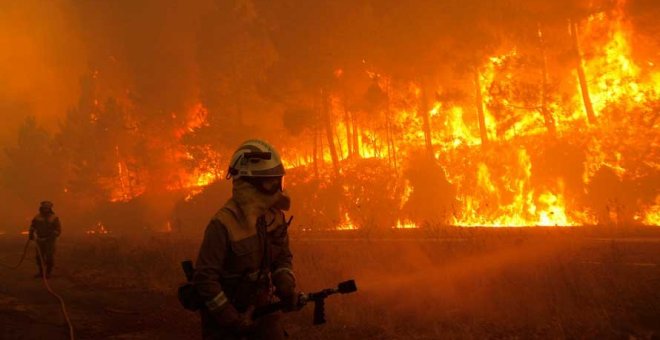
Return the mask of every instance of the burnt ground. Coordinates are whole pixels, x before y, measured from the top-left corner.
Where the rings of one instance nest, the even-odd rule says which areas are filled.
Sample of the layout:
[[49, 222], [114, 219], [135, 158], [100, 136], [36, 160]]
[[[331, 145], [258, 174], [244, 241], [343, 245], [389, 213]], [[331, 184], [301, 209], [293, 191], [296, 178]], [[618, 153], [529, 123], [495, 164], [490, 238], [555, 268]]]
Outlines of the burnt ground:
[[[311, 308], [284, 317], [284, 323], [292, 339], [367, 339], [508, 338], [627, 338], [652, 339], [660, 336], [660, 228], [613, 229], [593, 228], [556, 229], [552, 228], [517, 229], [456, 229], [376, 233], [328, 233], [291, 235], [300, 288], [307, 291], [330, 286], [344, 279], [355, 278], [360, 290], [357, 294], [330, 298], [327, 303], [328, 325], [311, 327]], [[195, 256], [198, 240], [171, 235], [158, 235], [142, 239], [128, 239], [120, 237], [86, 237], [62, 239], [58, 249], [58, 269], [50, 284], [65, 299], [78, 339], [194, 339], [200, 337], [197, 315], [181, 309], [173, 293], [182, 280], [178, 260]], [[0, 339], [68, 339], [67, 329], [56, 300], [46, 292], [41, 281], [31, 277], [35, 270], [32, 249], [26, 261], [17, 271], [0, 268]], [[11, 265], [20, 258], [23, 240], [3, 235], [0, 239], [0, 262]]]
[[[187, 312], [182, 312], [175, 297], [171, 294], [165, 294], [153, 289], [130, 287], [119, 287], [107, 284], [90, 283], [78, 273], [66, 267], [68, 263], [76, 263], [74, 258], [59, 259], [60, 263], [50, 283], [52, 288], [63, 297], [74, 327], [77, 339], [183, 339], [200, 337], [195, 318]], [[45, 288], [41, 279], [32, 278], [36, 271], [32, 247], [28, 257], [18, 270], [0, 269], [0, 339], [68, 339], [68, 330], [58, 302]], [[0, 249], [0, 259], [7, 264], [10, 259], [15, 263], [20, 257], [22, 246], [16, 241], [3, 240]], [[68, 257], [73, 244], [60, 241], [58, 252], [59, 257]], [[100, 270], [86, 274], [93, 276], [103, 276], [104, 272]]]

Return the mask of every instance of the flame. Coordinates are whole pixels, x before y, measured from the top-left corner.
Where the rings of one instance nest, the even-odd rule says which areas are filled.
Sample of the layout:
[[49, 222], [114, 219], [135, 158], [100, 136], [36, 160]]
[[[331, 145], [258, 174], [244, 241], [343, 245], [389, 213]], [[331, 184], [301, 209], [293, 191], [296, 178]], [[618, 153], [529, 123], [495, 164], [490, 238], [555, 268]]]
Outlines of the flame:
[[555, 195], [549, 192], [539, 195], [538, 201], [545, 206], [544, 209], [540, 209], [538, 212], [538, 218], [537, 225], [542, 226], [561, 226], [578, 225], [571, 222], [570, 223], [566, 215], [564, 199], [562, 195]]
[[115, 146], [115, 155], [118, 160], [116, 164], [117, 168], [116, 177], [107, 184], [110, 188], [110, 202], [127, 202], [136, 197], [144, 193], [146, 189], [145, 185], [141, 185], [134, 180], [138, 177], [137, 172], [129, 169], [126, 161], [121, 159], [122, 158], [119, 146]]
[[[619, 0], [615, 9], [610, 16], [606, 16], [601, 13], [590, 17], [583, 32], [579, 37], [583, 45], [591, 47], [596, 57], [590, 59], [585, 62], [585, 67], [591, 79], [589, 88], [595, 113], [598, 117], [612, 103], [622, 104], [620, 103], [640, 104], [652, 98], [657, 99], [658, 93], [658, 72], [654, 72], [647, 78], [652, 81], [640, 82], [641, 69], [631, 58], [630, 37], [632, 30], [631, 25], [625, 18], [624, 8], [626, 1]], [[593, 44], [592, 38], [604, 32], [609, 39], [603, 45]]]
[[[339, 96], [331, 96], [330, 108], [339, 159], [348, 159], [352, 146], [361, 157], [379, 159], [388, 164], [400, 175], [414, 152], [425, 147], [424, 119], [426, 114], [430, 125], [433, 152], [450, 182], [457, 188], [459, 208], [450, 221], [459, 226], [565, 226], [590, 225], [599, 223], [593, 212], [568, 198], [563, 178], [559, 177], [539, 183], [533, 181], [534, 171], [528, 147], [520, 144], [524, 140], [540, 144], [548, 140], [548, 116], [556, 130], [557, 138], [571, 141], [582, 137], [586, 156], [582, 178], [585, 187], [599, 169], [606, 165], [621, 179], [637, 176], [629, 170], [631, 147], [638, 148], [645, 141], [632, 138], [607, 143], [622, 125], [620, 121], [587, 130], [583, 128], [585, 113], [579, 86], [574, 90], [573, 97], [548, 96], [535, 107], [526, 107], [497, 86], [501, 84], [516, 85], [517, 79], [523, 77], [513, 65], [523, 57], [514, 45], [486, 59], [476, 72], [483, 108], [486, 136], [495, 146], [494, 150], [483, 149], [478, 123], [472, 117], [476, 110], [472, 100], [462, 102], [435, 98], [426, 109], [422, 102], [423, 98], [433, 98], [433, 93], [442, 93], [443, 88], [425, 87], [416, 82], [398, 83], [381, 71], [367, 70], [367, 75], [387, 98], [389, 104], [373, 107], [369, 113], [373, 119], [354, 122], [344, 116], [364, 113], [348, 112]], [[642, 107], [659, 99], [660, 75], [657, 71], [644, 72], [631, 56], [630, 43], [632, 28], [623, 15], [624, 1], [619, 1], [615, 10], [593, 16], [579, 26], [578, 39], [586, 57], [583, 62], [595, 115], [601, 120], [607, 116], [606, 112], [614, 103], [620, 111]], [[414, 190], [406, 179], [402, 177], [398, 195], [399, 211], [403, 211]], [[311, 165], [313, 158], [290, 149], [284, 157], [294, 159], [287, 166], [300, 167]], [[640, 214], [639, 220], [646, 224], [657, 224], [657, 202]], [[335, 228], [342, 230], [360, 228], [351, 219], [347, 212]], [[408, 220], [401, 214], [393, 228], [417, 227], [421, 221]], [[326, 144], [320, 157], [323, 164], [331, 164], [332, 156]], [[645, 156], [644, 162], [657, 171], [660, 166], [652, 156]], [[543, 31], [538, 27], [538, 38], [545, 39]], [[348, 72], [342, 69], [339, 75], [343, 76]]]
[[400, 202], [399, 208], [403, 210], [404, 205], [408, 202], [413, 191], [412, 187], [408, 181], [404, 181], [404, 187]]
[[342, 216], [343, 217], [341, 222], [337, 225], [336, 229], [339, 230], [355, 230], [359, 228], [354, 224], [349, 215], [348, 212], [344, 212]]
[[[194, 131], [202, 127], [209, 125], [208, 120], [208, 111], [202, 103], [196, 103], [191, 107], [185, 115], [187, 118], [183, 126], [174, 132], [177, 139], [179, 139], [186, 134]], [[175, 114], [173, 114], [173, 118], [177, 118]]]
[[88, 235], [106, 235], [110, 233], [110, 232], [101, 221], [99, 221], [90, 229], [84, 232]]
[[653, 226], [660, 226], [660, 195], [657, 195], [655, 199], [655, 204], [647, 208], [644, 212], [642, 222], [643, 224]]
[[396, 226], [393, 228], [400, 229], [415, 229], [420, 228], [413, 222], [408, 220], [404, 220], [398, 219], [397, 222]]
[[[461, 226], [569, 226], [583, 224], [584, 220], [571, 219], [567, 216], [565, 202], [563, 194], [563, 185], [560, 181], [555, 187], [555, 192], [545, 191], [539, 193], [531, 187], [530, 181], [532, 172], [532, 165], [528, 154], [525, 149], [519, 149], [516, 153], [516, 164], [512, 167], [518, 171], [499, 179], [505, 183], [501, 185], [496, 185], [487, 164], [481, 163], [477, 166], [477, 189], [474, 194], [467, 194], [461, 199], [465, 204], [465, 214], [454, 220], [454, 224]], [[513, 195], [510, 199], [506, 199], [498, 188], [502, 186], [508, 188]], [[495, 212], [488, 206], [497, 205]]]
[[[481, 147], [478, 125], [466, 123], [466, 113], [475, 111], [469, 104], [435, 100], [428, 110], [435, 156], [440, 160], [449, 181], [457, 187], [461, 212], [454, 215], [452, 224], [463, 226], [572, 226], [599, 223], [592, 212], [567, 199], [564, 181], [559, 177], [554, 182], [539, 184], [532, 181], [533, 170], [530, 156], [525, 147], [513, 148], [508, 156], [506, 150], [496, 149], [501, 153], [499, 162], [489, 161], [478, 161], [475, 167], [466, 167], [462, 159], [454, 160], [452, 155], [476, 147]], [[578, 37], [587, 57], [583, 61], [593, 107], [597, 117], [602, 118], [613, 104], [622, 112], [640, 107], [659, 99], [660, 73], [653, 71], [646, 72], [632, 59], [630, 43], [632, 28], [623, 15], [624, 1], [619, 1], [614, 11], [593, 16], [583, 24]], [[369, 77], [377, 80], [379, 87], [389, 95], [391, 106], [374, 113], [390, 119], [392, 126], [382, 130], [374, 129], [369, 122], [364, 122], [358, 139], [362, 155], [390, 161], [392, 152], [401, 164], [410, 159], [410, 151], [423, 148], [425, 137], [420, 105], [410, 104], [420, 102], [424, 89], [414, 81], [399, 87], [383, 72], [368, 71]], [[501, 82], [510, 82], [517, 76], [511, 66], [520, 56], [518, 49], [513, 47], [500, 54], [492, 56], [478, 69], [479, 90], [483, 98], [483, 111], [487, 138], [500, 145], [520, 139], [534, 137], [538, 143], [547, 138], [547, 126], [541, 109], [520, 107], [514, 98], [504, 97], [493, 86]], [[631, 172], [628, 163], [631, 147], [638, 147], [645, 141], [638, 139], [618, 139], [616, 143], [606, 143], [617, 131], [618, 122], [585, 133], [581, 127], [584, 117], [581, 94], [578, 86], [572, 99], [550, 98], [544, 103], [547, 114], [552, 117], [560, 138], [570, 139], [580, 135], [584, 138], [587, 158], [584, 164], [583, 184], [587, 185], [596, 172], [604, 166], [610, 167], [621, 180], [639, 175]], [[639, 220], [646, 224], [658, 224], [658, 202], [641, 212]], [[413, 191], [408, 183], [404, 183], [398, 207], [402, 209]], [[417, 225], [414, 221], [398, 218], [394, 229]], [[650, 153], [643, 161], [656, 171], [660, 166]], [[356, 226], [346, 217], [337, 229]], [[340, 139], [348, 129], [343, 122], [338, 122]], [[392, 138], [393, 152], [384, 140]], [[543, 33], [539, 27], [538, 36], [543, 39]], [[340, 144], [346, 145], [349, 141], [342, 140]], [[509, 116], [499, 118], [504, 112]], [[329, 161], [327, 154], [322, 159]]]
[[451, 147], [455, 148], [460, 146], [461, 144], [465, 144], [469, 146], [480, 145], [481, 141], [478, 136], [473, 135], [472, 130], [466, 125], [463, 117], [464, 115], [464, 110], [462, 107], [454, 106], [448, 109], [448, 124], [447, 128], [452, 136], [452, 140]]
[[[398, 179], [391, 202], [399, 215], [389, 220], [393, 228], [417, 228], [427, 222], [404, 215], [404, 209], [416, 191], [404, 175], [415, 154], [423, 150], [433, 156], [450, 184], [456, 188], [457, 206], [448, 223], [459, 226], [572, 226], [598, 223], [594, 212], [578, 204], [573, 190], [567, 190], [562, 176], [537, 181], [534, 175], [540, 170], [533, 167], [534, 147], [548, 145], [557, 140], [581, 147], [585, 152], [581, 185], [587, 186], [598, 171], [607, 166], [622, 180], [641, 176], [632, 169], [630, 157], [648, 141], [634, 135], [639, 124], [635, 125], [628, 114], [616, 114], [611, 111], [630, 112], [660, 101], [660, 72], [654, 71], [655, 61], [637, 63], [633, 57], [631, 39], [635, 30], [624, 14], [625, 1], [618, 1], [614, 10], [596, 14], [579, 23], [579, 31], [574, 33], [581, 47], [580, 62], [584, 69], [589, 94], [598, 123], [585, 124], [586, 113], [576, 71], [574, 81], [567, 70], [568, 83], [554, 96], [545, 96], [545, 79], [538, 78], [537, 87], [543, 82], [543, 92], [530, 95], [534, 99], [521, 100], [515, 93], [524, 91], [521, 81], [529, 75], [514, 65], [525, 58], [525, 48], [509, 44], [501, 47], [472, 70], [468, 85], [459, 85], [466, 98], [456, 99], [443, 95], [450, 86], [443, 79], [418, 81], [400, 79], [381, 70], [369, 69], [366, 60], [360, 73], [375, 94], [368, 104], [347, 103], [351, 98], [341, 91], [329, 92], [321, 111], [329, 119], [305, 132], [303, 143], [298, 140], [280, 147], [286, 167], [318, 178], [320, 188], [327, 188], [337, 176], [356, 175], [344, 166], [354, 159], [373, 159], [389, 166]], [[187, 147], [182, 145], [184, 138], [209, 125], [209, 113], [202, 103], [196, 103], [183, 113], [172, 113], [171, 118], [180, 123], [170, 136], [178, 142], [172, 151], [172, 163], [180, 167], [166, 189], [184, 192], [185, 200], [191, 200], [206, 187], [224, 176], [223, 171], [228, 155], [210, 146]], [[115, 148], [116, 163], [115, 176], [103, 185], [110, 188], [110, 201], [128, 201], [144, 193], [146, 187], [135, 179], [145, 177], [133, 167], [134, 161], [118, 144]], [[335, 229], [352, 230], [360, 227], [360, 219], [353, 220], [347, 207], [358, 202], [345, 199]], [[658, 225], [658, 198], [654, 204], [647, 204], [635, 212], [639, 223]], [[336, 67], [328, 72], [337, 84], [346, 82], [353, 76], [351, 68]], [[654, 171], [660, 170], [660, 164], [653, 154], [640, 153], [640, 161]], [[548, 37], [539, 27], [536, 32], [539, 40]], [[483, 108], [483, 124], [474, 119]], [[342, 195], [351, 196], [346, 186]], [[548, 124], [557, 129], [550, 134]]]

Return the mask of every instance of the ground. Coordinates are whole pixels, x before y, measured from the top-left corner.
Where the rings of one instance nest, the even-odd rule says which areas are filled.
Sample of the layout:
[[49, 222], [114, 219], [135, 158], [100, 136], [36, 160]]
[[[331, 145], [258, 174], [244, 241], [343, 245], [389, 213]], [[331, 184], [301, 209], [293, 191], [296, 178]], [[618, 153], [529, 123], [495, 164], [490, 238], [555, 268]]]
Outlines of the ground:
[[[312, 327], [312, 308], [282, 316], [291, 339], [427, 339], [450, 338], [631, 338], [648, 339], [660, 337], [660, 231], [656, 228], [513, 228], [509, 229], [441, 228], [410, 231], [372, 231], [292, 234], [294, 261], [301, 290], [310, 291], [333, 286], [340, 281], [352, 278], [356, 280], [359, 290], [356, 294], [330, 297], [326, 304], [327, 325]], [[196, 255], [199, 238], [171, 234], [160, 234], [139, 238], [126, 238], [117, 236], [64, 238], [59, 242], [56, 276], [49, 282], [64, 299], [74, 325], [77, 339], [195, 339], [200, 337], [198, 317], [180, 307], [174, 293], [183, 278], [178, 262]], [[39, 279], [34, 279], [33, 248], [19, 270], [0, 269], [0, 339], [68, 339], [67, 328], [56, 299], [49, 295]], [[13, 264], [20, 258], [23, 240], [3, 234], [0, 238], [0, 263]]]

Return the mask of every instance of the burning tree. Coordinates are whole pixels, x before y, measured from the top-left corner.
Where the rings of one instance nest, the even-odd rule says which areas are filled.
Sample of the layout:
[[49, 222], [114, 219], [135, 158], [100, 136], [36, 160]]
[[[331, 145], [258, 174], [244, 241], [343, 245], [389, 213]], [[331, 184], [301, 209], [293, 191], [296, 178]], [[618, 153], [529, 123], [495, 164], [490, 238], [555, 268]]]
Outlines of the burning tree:
[[[153, 216], [155, 228], [168, 230], [179, 219], [178, 212], [190, 215], [195, 206], [209, 210], [197, 197], [220, 202], [229, 186], [220, 183], [233, 148], [244, 138], [259, 136], [279, 145], [289, 171], [286, 182], [300, 204], [295, 212], [300, 228], [349, 228], [419, 226], [432, 221], [451, 225], [568, 225], [621, 223], [656, 223], [657, 219], [659, 73], [657, 69], [657, 26], [647, 13], [658, 7], [633, 1], [524, 1], [488, 2], [472, 0], [436, 2], [361, 1], [307, 2], [294, 5], [276, 2], [232, 1], [163, 6], [151, 3], [77, 4], [81, 22], [92, 33], [81, 38], [89, 49], [89, 72], [82, 80], [80, 100], [64, 117], [54, 138], [34, 132], [35, 142], [62, 161], [57, 187], [69, 199], [83, 197], [90, 212], [100, 205], [133, 205]], [[29, 148], [20, 144], [10, 152], [4, 173], [18, 174]], [[151, 13], [147, 21], [141, 13]]]

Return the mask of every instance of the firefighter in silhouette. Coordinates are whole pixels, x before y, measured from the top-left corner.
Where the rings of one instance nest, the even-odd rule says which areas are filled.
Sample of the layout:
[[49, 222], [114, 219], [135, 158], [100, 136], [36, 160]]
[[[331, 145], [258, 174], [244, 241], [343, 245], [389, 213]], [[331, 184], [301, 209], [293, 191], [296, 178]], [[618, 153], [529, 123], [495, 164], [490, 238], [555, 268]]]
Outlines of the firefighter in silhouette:
[[61, 224], [59, 219], [53, 210], [53, 203], [49, 201], [44, 201], [40, 203], [39, 212], [32, 220], [29, 232], [29, 238], [36, 241], [38, 249], [36, 256], [36, 261], [39, 271], [34, 277], [41, 277], [43, 274], [43, 265], [46, 265], [46, 277], [50, 277], [54, 266], [54, 259], [56, 240], [61, 234]]
[[211, 220], [207, 227], [197, 260], [193, 284], [206, 305], [201, 312], [203, 337], [207, 339], [284, 339], [284, 331], [279, 322], [279, 314], [274, 314], [252, 321], [252, 313], [255, 307], [263, 306], [273, 301], [272, 291], [285, 305], [285, 310], [296, 309], [298, 297], [287, 231], [288, 224], [283, 211], [289, 210], [290, 199], [282, 189], [282, 181], [285, 171], [279, 155], [272, 146], [262, 140], [247, 140], [236, 150], [230, 162], [227, 179], [232, 179], [232, 196]]

